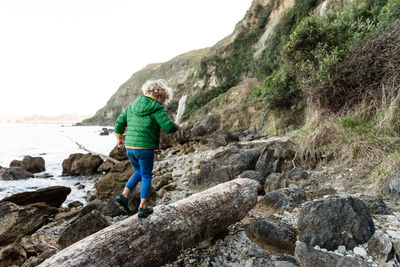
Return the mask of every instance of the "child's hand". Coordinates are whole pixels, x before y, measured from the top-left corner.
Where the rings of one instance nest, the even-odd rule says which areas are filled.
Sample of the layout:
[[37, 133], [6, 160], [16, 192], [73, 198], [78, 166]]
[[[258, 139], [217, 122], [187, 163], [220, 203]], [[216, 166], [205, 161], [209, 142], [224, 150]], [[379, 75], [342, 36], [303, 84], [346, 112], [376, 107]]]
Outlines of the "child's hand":
[[118, 139], [117, 144], [118, 147], [122, 149], [126, 148], [125, 147], [125, 140], [123, 139]]

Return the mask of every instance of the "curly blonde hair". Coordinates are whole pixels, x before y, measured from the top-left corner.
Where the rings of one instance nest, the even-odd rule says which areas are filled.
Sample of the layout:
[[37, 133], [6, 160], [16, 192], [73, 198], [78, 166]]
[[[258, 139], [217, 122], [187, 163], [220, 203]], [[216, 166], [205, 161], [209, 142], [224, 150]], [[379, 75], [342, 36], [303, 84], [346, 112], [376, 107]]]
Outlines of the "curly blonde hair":
[[144, 95], [150, 95], [155, 97], [160, 100], [163, 104], [167, 104], [172, 100], [173, 94], [173, 89], [169, 87], [168, 86], [166, 81], [162, 79], [157, 79], [159, 80], [149, 80], [145, 82], [142, 86], [142, 90]]

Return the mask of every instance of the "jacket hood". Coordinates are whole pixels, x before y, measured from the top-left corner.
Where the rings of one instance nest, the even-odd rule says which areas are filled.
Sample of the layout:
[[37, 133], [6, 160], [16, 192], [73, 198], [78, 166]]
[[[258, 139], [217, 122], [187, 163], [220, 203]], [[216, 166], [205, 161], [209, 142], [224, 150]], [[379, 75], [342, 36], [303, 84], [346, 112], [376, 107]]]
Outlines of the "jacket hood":
[[134, 101], [133, 106], [133, 111], [135, 115], [140, 116], [146, 116], [159, 110], [165, 108], [161, 104], [149, 97], [144, 96], [140, 96]]

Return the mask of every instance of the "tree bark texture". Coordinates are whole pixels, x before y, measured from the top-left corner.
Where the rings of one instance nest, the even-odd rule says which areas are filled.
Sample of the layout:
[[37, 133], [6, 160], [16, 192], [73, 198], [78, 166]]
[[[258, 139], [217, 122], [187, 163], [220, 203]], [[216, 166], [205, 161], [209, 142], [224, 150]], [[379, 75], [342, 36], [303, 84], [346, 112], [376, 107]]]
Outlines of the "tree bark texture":
[[112, 225], [66, 248], [44, 262], [40, 266], [159, 266], [175, 259], [181, 251], [217, 234], [230, 225], [244, 218], [248, 211], [257, 203], [257, 190], [258, 182], [250, 179], [235, 179], [191, 196], [166, 206], [161, 205], [154, 208], [154, 213], [147, 218], [143, 219], [133, 216]]

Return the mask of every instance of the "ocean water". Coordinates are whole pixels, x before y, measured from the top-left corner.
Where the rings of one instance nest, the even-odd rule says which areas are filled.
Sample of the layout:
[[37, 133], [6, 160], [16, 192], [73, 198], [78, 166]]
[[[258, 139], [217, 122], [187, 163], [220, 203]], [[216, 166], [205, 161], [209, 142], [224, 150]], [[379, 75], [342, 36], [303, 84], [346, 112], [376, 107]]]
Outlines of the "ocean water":
[[[19, 192], [32, 191], [42, 188], [58, 185], [69, 186], [72, 190], [63, 206], [73, 201], [78, 200], [85, 203], [84, 197], [87, 191], [94, 191], [94, 181], [84, 177], [62, 177], [62, 162], [73, 153], [88, 153], [80, 148], [71, 140], [74, 140], [88, 149], [92, 151], [108, 155], [116, 144], [116, 137], [111, 133], [107, 136], [100, 136], [100, 132], [103, 127], [97, 126], [78, 126], [51, 124], [0, 124], [0, 166], [5, 167], [9, 167], [10, 162], [15, 159], [22, 160], [24, 156], [29, 155], [35, 157], [44, 157], [46, 170], [42, 173], [36, 174], [48, 173], [54, 176], [50, 178], [33, 178], [11, 181], [4, 181], [0, 180], [0, 200], [5, 197]], [[84, 189], [77, 189], [76, 182], [85, 185]]]

